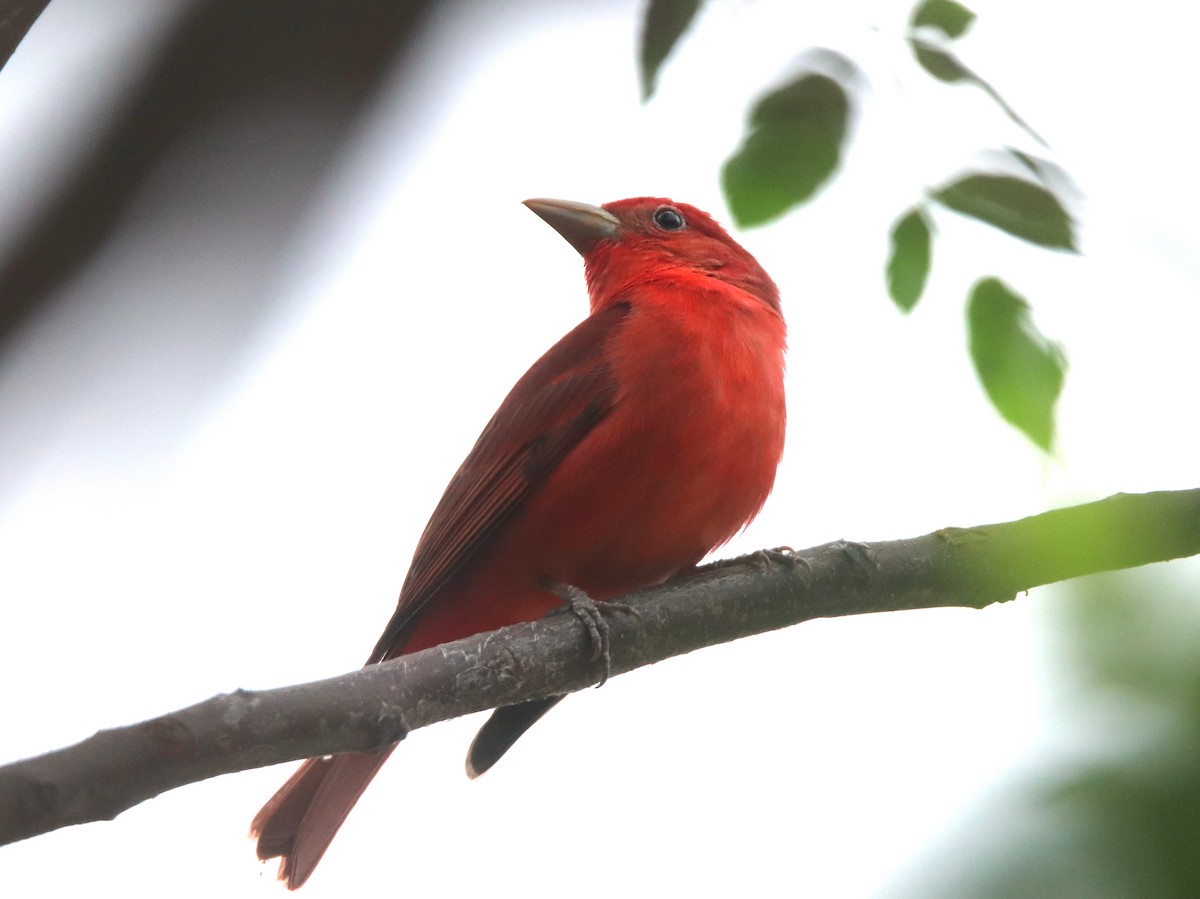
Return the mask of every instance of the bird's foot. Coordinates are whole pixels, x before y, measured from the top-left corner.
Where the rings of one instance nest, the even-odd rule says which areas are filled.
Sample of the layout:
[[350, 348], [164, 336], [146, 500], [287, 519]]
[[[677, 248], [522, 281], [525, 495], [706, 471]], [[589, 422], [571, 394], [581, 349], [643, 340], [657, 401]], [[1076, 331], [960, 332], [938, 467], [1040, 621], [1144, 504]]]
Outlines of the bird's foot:
[[583, 590], [568, 584], [554, 583], [549, 585], [549, 589], [566, 603], [564, 607], [552, 610], [549, 614], [568, 612], [576, 617], [582, 624], [587, 634], [592, 650], [589, 662], [601, 662], [601, 675], [597, 687], [602, 686], [611, 674], [610, 628], [605, 616], [616, 614], [629, 614], [640, 620], [640, 613], [627, 603], [612, 601], [595, 601]]
[[806, 560], [797, 554], [791, 546], [780, 546], [778, 547], [762, 549], [750, 554], [747, 558], [769, 570], [777, 565], [786, 566], [800, 565], [812, 568]]

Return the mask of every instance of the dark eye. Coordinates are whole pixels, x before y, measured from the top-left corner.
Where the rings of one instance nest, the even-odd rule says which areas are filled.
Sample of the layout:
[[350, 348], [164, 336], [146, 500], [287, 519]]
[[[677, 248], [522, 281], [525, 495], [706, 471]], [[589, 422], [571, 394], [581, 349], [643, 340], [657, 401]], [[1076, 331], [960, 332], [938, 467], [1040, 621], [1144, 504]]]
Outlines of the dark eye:
[[672, 207], [666, 206], [656, 210], [653, 216], [654, 222], [662, 229], [668, 231], [674, 231], [682, 229], [685, 225], [684, 218], [678, 210]]

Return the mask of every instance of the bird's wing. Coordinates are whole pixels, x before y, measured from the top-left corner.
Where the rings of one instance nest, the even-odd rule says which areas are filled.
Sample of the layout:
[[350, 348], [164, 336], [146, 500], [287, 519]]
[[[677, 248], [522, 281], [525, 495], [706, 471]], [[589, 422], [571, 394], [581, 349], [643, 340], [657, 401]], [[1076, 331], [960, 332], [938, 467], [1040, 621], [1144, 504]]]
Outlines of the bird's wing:
[[543, 355], [513, 387], [452, 479], [422, 534], [393, 616], [367, 663], [398, 655], [421, 612], [450, 579], [461, 573], [486, 549], [509, 520], [564, 459], [611, 410], [618, 387], [608, 361], [607, 347], [630, 313], [628, 304], [614, 303], [590, 316]]

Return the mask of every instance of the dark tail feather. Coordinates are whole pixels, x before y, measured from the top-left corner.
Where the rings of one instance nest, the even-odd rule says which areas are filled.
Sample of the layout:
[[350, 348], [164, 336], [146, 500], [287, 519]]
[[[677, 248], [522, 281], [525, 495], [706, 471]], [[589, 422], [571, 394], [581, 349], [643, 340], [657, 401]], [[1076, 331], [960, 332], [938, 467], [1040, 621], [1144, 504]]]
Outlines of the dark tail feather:
[[308, 879], [350, 811], [395, 747], [372, 753], [351, 753], [307, 760], [261, 809], [251, 824], [251, 836], [257, 838], [257, 853], [260, 859], [281, 857], [279, 879], [284, 881], [289, 889], [296, 889]]
[[492, 767], [516, 741], [525, 732], [564, 697], [559, 695], [497, 708], [477, 734], [469, 748], [466, 764], [467, 773], [470, 778], [478, 777]]

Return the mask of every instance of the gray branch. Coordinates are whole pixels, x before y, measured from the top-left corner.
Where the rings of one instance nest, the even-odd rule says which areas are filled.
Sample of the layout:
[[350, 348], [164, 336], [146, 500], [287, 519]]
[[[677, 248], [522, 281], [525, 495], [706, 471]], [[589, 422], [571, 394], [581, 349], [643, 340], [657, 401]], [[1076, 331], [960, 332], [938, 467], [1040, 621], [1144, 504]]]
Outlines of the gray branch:
[[48, 4], [49, 0], [0, 0], [0, 70], [15, 51], [29, 30]]
[[[581, 690], [598, 681], [600, 672], [587, 661], [589, 645], [575, 617], [561, 615], [460, 640], [341, 676], [302, 685], [262, 691], [239, 690], [139, 724], [102, 731], [73, 746], [0, 768], [0, 845], [69, 825], [109, 818], [164, 791], [221, 774], [322, 754], [368, 750], [401, 740], [409, 731], [465, 714], [538, 697]], [[800, 552], [771, 550], [705, 567], [661, 587], [628, 596], [638, 615], [612, 615], [612, 675], [705, 647], [817, 618], [934, 607], [983, 607], [1037, 586], [1097, 572], [1138, 566], [1200, 553], [1200, 489], [1125, 495], [1007, 523], [968, 528], [948, 528], [914, 539], [862, 544], [840, 541]]]

